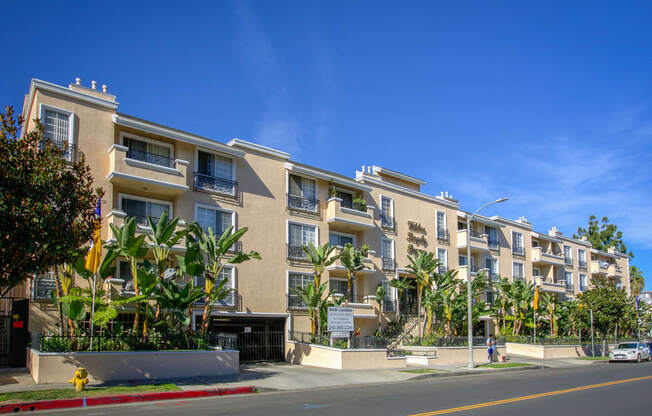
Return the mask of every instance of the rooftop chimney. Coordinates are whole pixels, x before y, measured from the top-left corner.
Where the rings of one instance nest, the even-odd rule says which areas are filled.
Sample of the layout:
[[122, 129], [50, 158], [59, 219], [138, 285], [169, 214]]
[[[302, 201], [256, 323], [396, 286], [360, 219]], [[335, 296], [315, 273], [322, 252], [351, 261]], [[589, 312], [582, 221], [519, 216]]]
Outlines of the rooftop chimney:
[[108, 90], [108, 88], [106, 84], [105, 84], [103, 85], [102, 86], [102, 92], [106, 94]]
[[96, 84], [97, 84], [95, 80], [92, 80], [91, 83], [91, 88], [94, 90], [96, 90]]
[[563, 235], [562, 234], [557, 228], [556, 226], [553, 226], [548, 232], [549, 235], [554, 237], [559, 236]]
[[77, 77], [75, 79], [76, 86], [77, 84], [78, 86], [81, 85], [81, 78]]

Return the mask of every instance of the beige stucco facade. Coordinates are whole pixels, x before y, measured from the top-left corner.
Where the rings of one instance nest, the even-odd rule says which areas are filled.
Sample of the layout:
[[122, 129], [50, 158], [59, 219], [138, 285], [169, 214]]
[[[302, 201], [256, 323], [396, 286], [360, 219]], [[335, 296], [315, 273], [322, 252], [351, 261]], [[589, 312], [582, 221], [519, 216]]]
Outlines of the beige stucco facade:
[[[449, 193], [429, 195], [419, 191], [424, 181], [377, 166], [363, 166], [352, 178], [293, 161], [288, 153], [236, 139], [223, 143], [120, 113], [114, 96], [74, 84], [64, 87], [33, 79], [22, 114], [28, 119], [27, 129], [33, 128], [33, 118], [42, 117], [46, 108], [69, 116], [70, 141], [85, 155], [97, 185], [104, 189], [102, 239], [113, 239], [108, 223], [120, 225], [128, 214], [124, 206], [124, 198], [165, 204], [187, 224], [198, 220], [198, 210], [207, 208], [229, 215], [235, 228], [249, 227], [242, 240], [242, 250], [257, 250], [263, 259], [238, 265], [231, 275], [239, 300], [236, 305], [215, 309], [218, 317], [282, 320], [285, 330], [309, 331], [309, 323], [305, 309], [289, 303], [289, 275], [309, 275], [312, 269], [290, 245], [290, 223], [313, 231], [314, 243], [322, 244], [331, 239], [352, 239], [357, 246], [367, 244], [371, 249], [367, 261], [368, 271], [360, 274], [354, 286], [355, 325], [363, 335], [371, 334], [378, 326], [380, 310], [374, 296], [378, 285], [407, 274], [408, 254], [418, 250], [432, 251], [439, 255], [445, 267], [459, 270], [459, 276], [465, 279], [483, 270], [514, 280], [515, 263], [522, 264], [522, 278], [530, 281], [539, 277], [542, 289], [573, 298], [580, 289], [580, 275], [585, 275], [588, 286], [592, 276], [605, 275], [629, 287], [628, 257], [617, 253], [602, 253], [592, 250], [589, 243], [564, 236], [553, 229], [546, 233], [537, 233], [526, 219], [511, 220], [499, 217], [475, 217], [469, 233], [465, 228], [467, 213]], [[229, 180], [208, 178], [212, 185], [207, 188], [200, 172], [199, 151], [228, 162], [232, 168]], [[129, 156], [129, 147], [125, 140], [134, 139], [170, 150], [164, 163], [152, 163]], [[52, 331], [56, 322], [55, 310], [47, 303], [34, 302], [31, 310], [30, 331]], [[313, 197], [303, 199], [290, 196], [291, 182], [298, 183], [296, 178], [304, 178]], [[395, 316], [396, 296], [390, 288], [381, 321], [385, 322]], [[327, 270], [322, 279], [327, 282], [344, 278], [344, 271], [336, 264]], [[345, 200], [363, 197], [367, 207], [346, 206]], [[472, 251], [471, 267], [459, 263], [465, 259], [468, 243]], [[571, 273], [573, 285], [562, 284], [566, 271]], [[580, 267], [578, 249], [584, 251], [586, 267]], [[564, 246], [570, 246], [571, 259], [563, 258]], [[515, 234], [520, 234], [520, 250], [515, 250]], [[488, 259], [494, 259], [496, 265], [487, 270]], [[179, 254], [184, 248], [178, 247], [174, 249]]]

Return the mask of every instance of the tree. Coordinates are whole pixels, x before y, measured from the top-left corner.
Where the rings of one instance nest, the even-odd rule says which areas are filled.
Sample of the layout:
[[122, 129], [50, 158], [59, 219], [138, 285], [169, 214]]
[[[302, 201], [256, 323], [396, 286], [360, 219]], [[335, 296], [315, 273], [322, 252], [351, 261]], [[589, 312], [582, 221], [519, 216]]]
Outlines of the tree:
[[400, 320], [401, 315], [400, 312], [400, 305], [402, 293], [406, 290], [414, 287], [412, 284], [412, 279], [406, 278], [398, 278], [390, 280], [390, 286], [396, 288], [398, 301], [397, 304], [397, 320]]
[[[506, 323], [506, 318], [508, 311], [511, 307], [511, 284], [509, 281], [509, 279], [501, 277], [497, 281], [493, 283], [493, 287], [497, 290], [497, 311], [499, 328], [501, 328], [501, 332], [504, 336], [507, 334]], [[502, 321], [502, 326], [500, 325]]]
[[417, 302], [419, 310], [419, 336], [423, 337], [423, 327], [422, 304], [421, 298], [424, 288], [431, 288], [433, 280], [433, 274], [439, 265], [439, 261], [432, 252], [419, 251], [415, 258], [409, 255], [407, 256], [410, 263], [408, 266], [408, 270], [416, 276], [417, 290]]
[[573, 238], [578, 239], [585, 236], [595, 249], [603, 251], [607, 251], [611, 247], [615, 248], [618, 252], [627, 254], [631, 257], [634, 257], [631, 251], [627, 252], [627, 248], [622, 238], [622, 231], [619, 231], [617, 226], [609, 223], [608, 217], [602, 217], [600, 221], [593, 214], [589, 218], [588, 228], [578, 227], [577, 234], [573, 234]]
[[313, 266], [314, 282], [316, 287], [319, 287], [321, 283], [321, 277], [326, 267], [332, 265], [340, 256], [330, 256], [336, 247], [327, 242], [321, 246], [315, 246], [311, 241], [309, 244], [302, 247], [303, 250], [306, 255], [307, 259]]
[[557, 295], [545, 292], [541, 292], [539, 295], [541, 304], [544, 308], [547, 314], [546, 316], [549, 322], [551, 336], [558, 336], [557, 313], [556, 314], [559, 301]]
[[351, 289], [359, 271], [366, 269], [364, 261], [367, 257], [370, 246], [364, 245], [359, 249], [355, 249], [351, 243], [346, 243], [339, 256], [340, 261], [347, 271], [347, 291], [346, 304], [348, 304], [352, 294]]
[[77, 250], [91, 239], [95, 227], [94, 212], [97, 201], [104, 193], [101, 189], [93, 189], [93, 178], [83, 156], [71, 161], [66, 157], [69, 151], [46, 139], [42, 125], [37, 120], [35, 129], [24, 133], [21, 139], [18, 133], [24, 122], [22, 117], [15, 118], [13, 107], [7, 107], [4, 114], [0, 112], [1, 124], [0, 137], [0, 294], [4, 295], [31, 275], [44, 272], [57, 265], [73, 262]]
[[[190, 226], [190, 231], [194, 240], [205, 257], [205, 265], [204, 270], [206, 302], [202, 317], [202, 333], [205, 334], [208, 330], [210, 313], [215, 302], [224, 299], [228, 294], [224, 294], [224, 282], [219, 286], [217, 292], [214, 293], [221, 272], [226, 264], [238, 264], [253, 259], [262, 259], [256, 251], [252, 251], [245, 253], [234, 248], [237, 241], [249, 230], [246, 226], [234, 232], [232, 226], [225, 230], [221, 236], [216, 236], [209, 226], [207, 234], [197, 222]], [[229, 252], [233, 252], [233, 256], [227, 259], [225, 257]], [[195, 244], [190, 242], [189, 245]]]
[[515, 280], [511, 286], [509, 296], [510, 296], [513, 310], [514, 323], [512, 335], [519, 335], [525, 319], [529, 314], [527, 312], [529, 309], [534, 296], [534, 289], [533, 284], [522, 280]]
[[632, 296], [638, 296], [645, 286], [645, 280], [641, 270], [635, 266], [630, 266], [630, 284], [631, 292]]
[[603, 356], [606, 352], [606, 339], [614, 330], [616, 325], [627, 312], [628, 307], [631, 309], [631, 304], [628, 305], [628, 300], [624, 289], [618, 289], [614, 283], [605, 278], [594, 277], [592, 280], [593, 288], [578, 295], [581, 306], [582, 320], [589, 323], [589, 314], [592, 309], [593, 313], [593, 326], [596, 332], [603, 337]]
[[294, 292], [308, 308], [308, 312], [311, 323], [311, 331], [313, 338], [316, 336], [318, 315], [320, 307], [324, 298], [323, 294], [326, 292], [326, 282], [317, 287], [316, 287], [313, 282], [304, 287], [291, 288]]
[[383, 308], [384, 298], [386, 294], [386, 290], [383, 284], [379, 284], [376, 289], [375, 295], [375, 299], [378, 305], [379, 311], [378, 318], [379, 318], [377, 335], [381, 333], [382, 320], [382, 316]]

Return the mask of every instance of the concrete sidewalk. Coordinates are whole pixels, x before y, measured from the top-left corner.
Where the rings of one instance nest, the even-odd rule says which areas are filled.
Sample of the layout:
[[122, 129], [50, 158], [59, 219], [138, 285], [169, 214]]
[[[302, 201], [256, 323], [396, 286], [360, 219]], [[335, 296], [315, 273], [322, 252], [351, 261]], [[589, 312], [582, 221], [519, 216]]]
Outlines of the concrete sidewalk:
[[[89, 386], [174, 383], [184, 390], [191, 390], [211, 388], [232, 388], [252, 385], [262, 390], [295, 390], [403, 381], [422, 377], [459, 375], [476, 373], [497, 372], [502, 370], [479, 367], [470, 370], [464, 365], [455, 365], [420, 367], [409, 367], [401, 369], [359, 370], [336, 370], [278, 362], [280, 363], [271, 363], [242, 364], [240, 375], [225, 377], [203, 377], [157, 380], [127, 380], [123, 382], [107, 383], [94, 382], [91, 373]], [[19, 391], [72, 388], [70, 384], [35, 384], [26, 369], [0, 369], [0, 393]], [[578, 367], [591, 365], [597, 362], [574, 359], [542, 360], [525, 357], [512, 356], [510, 362], [531, 364], [549, 368]], [[410, 370], [423, 370], [423, 373], [410, 372]]]

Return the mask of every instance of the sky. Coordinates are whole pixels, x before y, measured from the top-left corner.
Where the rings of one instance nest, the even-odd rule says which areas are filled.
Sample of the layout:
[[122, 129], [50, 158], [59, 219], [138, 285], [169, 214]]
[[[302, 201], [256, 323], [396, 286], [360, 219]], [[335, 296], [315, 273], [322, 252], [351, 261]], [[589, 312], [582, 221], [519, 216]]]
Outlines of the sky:
[[423, 191], [434, 195], [446, 190], [459, 200], [462, 209], [472, 210], [501, 196], [510, 201], [490, 207], [485, 214], [513, 218], [525, 215], [541, 233], [555, 226], [568, 236], [587, 223], [589, 215], [606, 216], [623, 231], [625, 242], [635, 255], [631, 263], [643, 269], [647, 289], [652, 291], [652, 18], [651, 2], [543, 2], [529, 1], [507, 2], [263, 1], [175, 2], [159, 1], [66, 2], [6, 0], [2, 6], [5, 59], [0, 67], [0, 105], [21, 108], [32, 77], [66, 86], [79, 76], [83, 85], [106, 84], [120, 103], [119, 111], [224, 142], [236, 137], [290, 152], [295, 160], [351, 176], [363, 165], [378, 165], [426, 180]]

